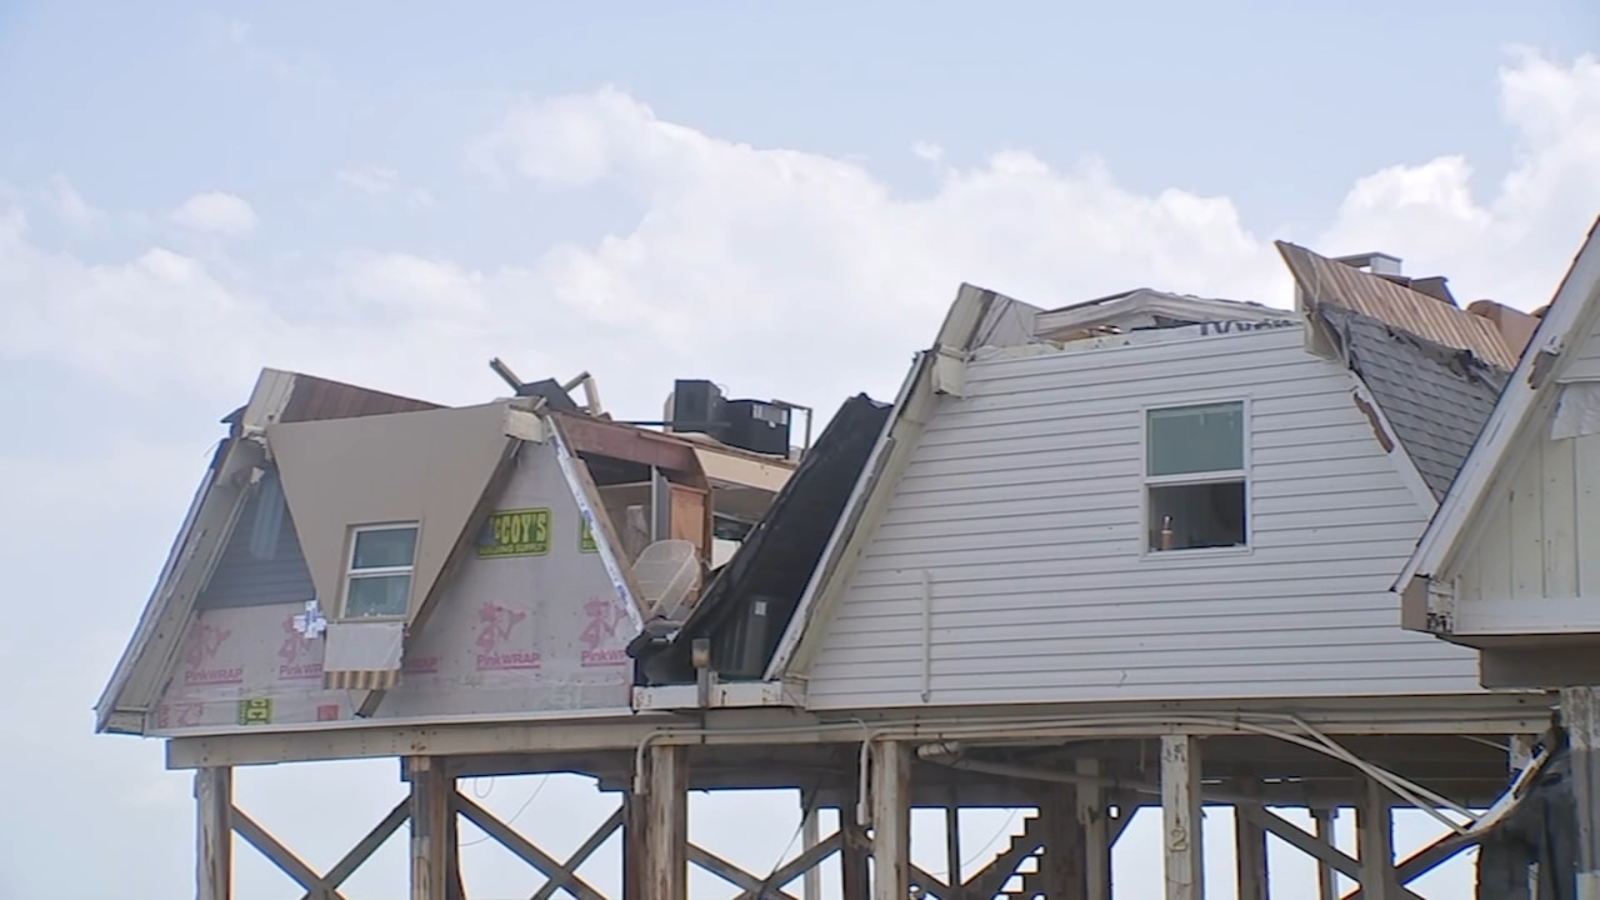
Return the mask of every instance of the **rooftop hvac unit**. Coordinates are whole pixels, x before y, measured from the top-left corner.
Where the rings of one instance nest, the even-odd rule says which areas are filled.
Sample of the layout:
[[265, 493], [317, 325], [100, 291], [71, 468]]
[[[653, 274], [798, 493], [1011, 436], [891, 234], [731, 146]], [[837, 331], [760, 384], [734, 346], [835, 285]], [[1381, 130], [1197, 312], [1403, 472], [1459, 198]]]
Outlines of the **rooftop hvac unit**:
[[684, 540], [661, 540], [646, 546], [632, 566], [635, 580], [640, 589], [647, 619], [658, 618], [671, 622], [681, 622], [692, 602], [694, 592], [699, 586], [701, 571], [696, 547], [692, 542]]

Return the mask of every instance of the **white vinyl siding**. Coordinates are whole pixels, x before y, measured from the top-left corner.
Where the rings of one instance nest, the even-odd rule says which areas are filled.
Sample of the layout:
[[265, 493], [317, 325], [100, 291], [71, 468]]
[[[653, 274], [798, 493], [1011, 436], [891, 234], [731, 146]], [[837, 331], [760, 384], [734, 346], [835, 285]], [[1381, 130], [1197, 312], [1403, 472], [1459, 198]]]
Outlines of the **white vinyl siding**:
[[[1352, 381], [1338, 365], [1306, 354], [1300, 328], [1286, 328], [1113, 349], [972, 362], [967, 369], [968, 397], [943, 397], [840, 604], [810, 677], [808, 703], [819, 710], [921, 705], [923, 571], [932, 596], [931, 704], [1004, 703], [1406, 694], [1479, 691], [1473, 652], [1400, 629], [1398, 599], [1388, 591], [1428, 518], [1351, 400]], [[1242, 398], [1246, 403], [1250, 549], [1245, 553], [1144, 554], [1145, 455], [1142, 440], [1145, 409]]]
[[[1533, 419], [1531, 435], [1510, 445], [1513, 457], [1506, 460], [1508, 478], [1487, 497], [1480, 513], [1482, 524], [1467, 534], [1465, 549], [1447, 564], [1445, 575], [1459, 576], [1456, 628], [1461, 631], [1594, 631], [1600, 623], [1595, 607], [1600, 598], [1600, 433], [1551, 440], [1552, 403]], [[1595, 333], [1573, 349], [1573, 361], [1562, 377], [1575, 380], [1574, 372], [1600, 379], [1600, 333]]]

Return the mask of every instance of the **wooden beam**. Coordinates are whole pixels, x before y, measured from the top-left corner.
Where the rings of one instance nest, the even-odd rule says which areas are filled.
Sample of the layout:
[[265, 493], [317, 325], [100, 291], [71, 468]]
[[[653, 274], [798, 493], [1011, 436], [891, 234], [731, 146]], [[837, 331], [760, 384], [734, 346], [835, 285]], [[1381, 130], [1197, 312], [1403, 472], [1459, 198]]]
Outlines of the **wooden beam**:
[[1161, 738], [1162, 753], [1161, 768], [1165, 870], [1165, 900], [1204, 900], [1204, 859], [1201, 826], [1201, 765], [1199, 741], [1191, 735], [1166, 735]]
[[411, 757], [407, 762], [411, 791], [410, 802], [411, 846], [411, 900], [447, 900], [450, 869], [448, 859], [457, 849], [447, 845], [450, 834], [449, 820], [455, 813], [451, 801], [454, 791], [454, 780], [444, 771], [443, 762], [429, 757]]
[[233, 777], [231, 767], [196, 769], [193, 779], [197, 818], [196, 837], [197, 841], [196, 870], [198, 900], [231, 900], [233, 827], [231, 822]]
[[909, 793], [910, 789], [910, 748], [906, 742], [888, 740], [871, 743], [869, 756], [874, 860], [873, 900], [907, 900], [911, 882]]
[[[1267, 851], [1267, 834], [1265, 829], [1235, 813], [1235, 823], [1237, 897], [1241, 900], [1269, 900], [1269, 877]], [[1252, 780], [1239, 784], [1240, 792], [1249, 795], [1253, 794], [1256, 783]]]
[[960, 806], [956, 796], [956, 792], [953, 787], [949, 792], [950, 797], [945, 808], [946, 866], [947, 896], [942, 900], [965, 900], [965, 893], [962, 889], [962, 855], [960, 837]]
[[[1443, 836], [1431, 844], [1417, 851], [1396, 866], [1396, 879], [1399, 885], [1406, 885], [1477, 844], [1477, 840], [1453, 832]], [[1344, 896], [1343, 900], [1366, 900], [1366, 892], [1360, 887]]]
[[459, 813], [530, 866], [550, 878], [560, 877], [566, 879], [560, 887], [580, 900], [607, 900], [604, 896], [574, 873], [564, 872], [561, 864], [527, 839], [470, 799], [457, 792], [451, 798], [451, 803]]
[[[1236, 808], [1244, 815], [1293, 847], [1355, 881], [1360, 879], [1362, 867], [1359, 861], [1292, 823], [1260, 806], [1244, 805]], [[1400, 887], [1398, 897], [1402, 900], [1424, 900], [1416, 894]]]
[[1048, 897], [1081, 897], [1084, 889], [1084, 843], [1082, 826], [1079, 820], [1075, 792], [1071, 786], [1055, 785], [1046, 791], [1041, 799], [1040, 818], [1044, 826], [1043, 852], [1039, 864], [1039, 886]]
[[[1084, 900], [1111, 900], [1111, 846], [1110, 825], [1104, 787], [1086, 780], [1077, 785], [1075, 795], [1076, 812], [1081, 826], [1084, 846]], [[1088, 778], [1100, 777], [1102, 764], [1096, 759], [1077, 759], [1075, 763], [1076, 772]]]
[[1569, 737], [1572, 785], [1577, 817], [1577, 900], [1600, 900], [1600, 687], [1574, 687], [1561, 690], [1561, 718]]
[[841, 831], [841, 887], [843, 900], [870, 900], [870, 888], [868, 863], [870, 842], [863, 829], [855, 820], [855, 808], [840, 809]]
[[688, 827], [687, 794], [688, 767], [686, 746], [653, 745], [648, 752], [647, 791], [645, 797], [645, 868], [642, 875], [642, 900], [680, 900], [687, 896]]
[[548, 876], [546, 884], [532, 896], [532, 900], [552, 900], [562, 889], [563, 882], [575, 875], [577, 869], [617, 831], [623, 827], [626, 807], [625, 803], [609, 816], [565, 862], [560, 865], [559, 879], [556, 874]]
[[645, 813], [643, 796], [630, 790], [623, 794], [622, 896], [628, 900], [641, 896], [645, 852], [643, 842]]
[[793, 896], [781, 890], [777, 886], [746, 871], [735, 864], [690, 842], [686, 847], [686, 855], [688, 862], [732, 884], [741, 889], [740, 897], [753, 897], [757, 900], [797, 900]]
[[765, 895], [749, 889], [734, 900], [762, 900], [766, 897], [778, 896], [774, 891], [782, 888], [797, 878], [817, 871], [820, 864], [828, 857], [841, 850], [844, 843], [843, 835], [838, 832], [822, 840], [798, 857], [780, 867], [761, 883], [768, 886]]
[[[1315, 837], [1329, 847], [1333, 847], [1335, 838], [1334, 824], [1337, 813], [1336, 809], [1320, 808], [1311, 810], [1315, 828]], [[1338, 900], [1338, 885], [1334, 870], [1328, 863], [1319, 858], [1317, 862], [1318, 882], [1318, 900]]]
[[1395, 875], [1391, 803], [1387, 790], [1380, 783], [1365, 777], [1362, 803], [1356, 809], [1359, 856], [1361, 867], [1360, 881], [1366, 897], [1370, 900], [1396, 900], [1399, 885]]
[[1030, 816], [1025, 819], [1023, 835], [1013, 836], [1009, 847], [998, 854], [982, 869], [966, 880], [965, 889], [971, 898], [989, 898], [1001, 892], [1005, 884], [1014, 874], [1023, 861], [1034, 854], [1043, 843], [1044, 826], [1038, 816]]
[[[810, 796], [802, 792], [801, 798], [802, 832], [802, 854], [810, 853], [820, 842], [820, 829], [819, 812]], [[822, 888], [821, 873], [814, 866], [804, 871], [802, 890], [802, 900], [822, 900]]]
[[701, 467], [692, 447], [686, 442], [632, 426], [559, 413], [555, 416], [574, 453], [597, 455], [690, 474], [701, 474]]
[[[411, 798], [407, 797], [399, 802], [375, 827], [321, 879], [327, 887], [338, 888], [386, 841], [409, 819], [411, 810]], [[301, 900], [320, 900], [313, 891], [308, 891]]]
[[322, 877], [313, 869], [240, 809], [234, 807], [231, 812], [232, 824], [235, 832], [304, 889], [320, 900], [345, 900], [338, 890], [324, 886]]

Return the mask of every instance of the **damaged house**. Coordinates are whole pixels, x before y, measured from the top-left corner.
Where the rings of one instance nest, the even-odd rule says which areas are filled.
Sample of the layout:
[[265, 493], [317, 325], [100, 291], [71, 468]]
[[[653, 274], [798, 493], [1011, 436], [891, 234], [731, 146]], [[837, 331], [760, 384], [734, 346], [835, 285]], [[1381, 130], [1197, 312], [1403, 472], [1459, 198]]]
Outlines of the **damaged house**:
[[[353, 720], [630, 710], [631, 666], [624, 650], [647, 620], [680, 620], [694, 607], [707, 572], [722, 563], [792, 474], [787, 408], [725, 400], [709, 382], [679, 382], [674, 421], [684, 433], [664, 433], [607, 420], [594, 401], [581, 408], [567, 392], [593, 382], [516, 384], [518, 397], [453, 409], [300, 374], [266, 370], [243, 408], [233, 413], [144, 616], [97, 709], [100, 730], [160, 736], [315, 725], [330, 729]], [[709, 437], [709, 431], [770, 452], [758, 452]]]
[[[1167, 900], [1204, 898], [1203, 805], [1234, 808], [1240, 897], [1265, 898], [1269, 832], [1315, 859], [1324, 897], [1340, 875], [1359, 881], [1366, 900], [1410, 900], [1409, 883], [1479, 840], [1481, 822], [1465, 811], [1504, 801], [1508, 743], [1542, 733], [1550, 711], [1542, 692], [1482, 688], [1475, 651], [1402, 626], [1392, 587], [1442, 500], [1451, 497], [1529, 337], [1528, 322], [1498, 304], [1459, 306], [1442, 278], [1410, 278], [1385, 254], [1335, 259], [1280, 243], [1295, 288], [1292, 309], [1142, 289], [1049, 310], [966, 284], [891, 404], [851, 397], [803, 455], [789, 452], [789, 405], [725, 399], [707, 382], [678, 382], [661, 430], [610, 420], [575, 382], [513, 383], [516, 397], [452, 409], [271, 369], [234, 415], [139, 625], [97, 709], [100, 730], [164, 738], [170, 767], [196, 770], [200, 897], [226, 898], [232, 832], [261, 849], [313, 896], [325, 896], [406, 821], [415, 899], [463, 899], [455, 824], [463, 816], [546, 876], [540, 895], [605, 900], [579, 867], [620, 831], [623, 897], [683, 900], [691, 865], [754, 899], [774, 896], [836, 856], [845, 898], [1112, 896], [1110, 849], [1140, 809], [1161, 815]], [[241, 765], [399, 756], [409, 796], [328, 874], [310, 871], [231, 803], [232, 768]], [[459, 777], [577, 771], [621, 802], [568, 860], [557, 860], [455, 789]], [[690, 839], [689, 790], [797, 790], [806, 822], [796, 855], [765, 873], [747, 872]], [[1020, 830], [974, 867], [959, 852], [960, 811], [973, 807], [1028, 807]], [[942, 877], [910, 862], [910, 808], [945, 809], [949, 861]], [[1445, 839], [1400, 859], [1394, 851], [1390, 810], [1424, 809], [1448, 827]], [[1351, 854], [1326, 840], [1339, 810], [1355, 810], [1360, 848]], [[1270, 810], [1310, 809], [1315, 834]], [[818, 811], [837, 810], [837, 831], [820, 834]]]

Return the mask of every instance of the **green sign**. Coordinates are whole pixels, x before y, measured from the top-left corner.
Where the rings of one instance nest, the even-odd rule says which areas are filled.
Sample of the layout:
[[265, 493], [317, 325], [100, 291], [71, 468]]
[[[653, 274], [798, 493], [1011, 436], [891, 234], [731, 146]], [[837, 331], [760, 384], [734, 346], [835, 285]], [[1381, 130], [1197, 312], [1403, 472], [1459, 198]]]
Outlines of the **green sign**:
[[598, 552], [598, 548], [589, 520], [584, 517], [580, 517], [580, 523], [579, 548], [581, 552], [590, 553], [594, 553]]
[[545, 555], [550, 549], [551, 511], [547, 508], [496, 511], [490, 515], [483, 539], [476, 548], [479, 558], [494, 558]]
[[249, 698], [239, 701], [238, 708], [238, 723], [242, 726], [271, 724], [272, 718], [272, 698]]

